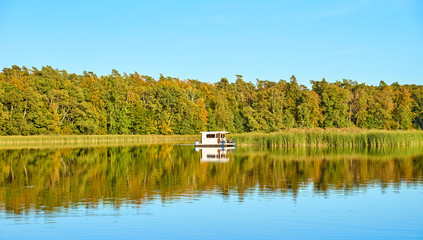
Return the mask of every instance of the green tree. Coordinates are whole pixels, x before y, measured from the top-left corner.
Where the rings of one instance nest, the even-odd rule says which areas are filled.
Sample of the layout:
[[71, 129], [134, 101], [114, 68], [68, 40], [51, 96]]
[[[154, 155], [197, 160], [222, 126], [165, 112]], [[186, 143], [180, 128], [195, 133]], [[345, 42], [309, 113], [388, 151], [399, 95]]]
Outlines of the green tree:
[[413, 121], [416, 128], [418, 128], [423, 129], [423, 86], [415, 86], [415, 88], [413, 92], [412, 93], [412, 103], [413, 101], [412, 107], [412, 111], [414, 115], [414, 119]]
[[412, 100], [411, 95], [408, 88], [403, 86], [399, 90], [395, 91], [394, 96], [394, 104], [395, 104], [393, 112], [393, 119], [395, 122], [394, 128], [401, 129], [411, 129], [412, 127], [412, 122], [414, 118], [412, 111]]
[[334, 84], [329, 84], [322, 93], [322, 106], [324, 118], [324, 122], [323, 123], [324, 127], [335, 127], [339, 128], [348, 127], [352, 126], [351, 117], [348, 104], [351, 99], [351, 94], [348, 90]]

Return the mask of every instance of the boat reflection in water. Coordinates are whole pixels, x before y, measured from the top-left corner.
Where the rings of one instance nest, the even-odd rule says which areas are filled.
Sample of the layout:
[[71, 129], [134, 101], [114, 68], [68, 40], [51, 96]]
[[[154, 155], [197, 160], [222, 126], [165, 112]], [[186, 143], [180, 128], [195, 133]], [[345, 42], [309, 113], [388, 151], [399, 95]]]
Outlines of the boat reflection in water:
[[225, 148], [219, 147], [196, 147], [195, 149], [198, 153], [198, 151], [202, 153], [202, 156], [200, 160], [202, 162], [219, 162], [223, 163], [229, 161], [229, 157], [228, 154], [232, 153], [235, 149], [235, 147], [229, 147]]

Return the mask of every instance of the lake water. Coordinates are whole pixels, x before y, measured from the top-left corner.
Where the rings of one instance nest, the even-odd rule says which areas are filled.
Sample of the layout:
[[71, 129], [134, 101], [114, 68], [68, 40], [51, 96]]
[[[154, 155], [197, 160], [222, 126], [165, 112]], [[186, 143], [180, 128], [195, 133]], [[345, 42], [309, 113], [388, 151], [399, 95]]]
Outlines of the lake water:
[[294, 239], [423, 239], [423, 148], [344, 149], [272, 149], [241, 147], [233, 151], [216, 149], [196, 152], [193, 146], [175, 145], [150, 145], [144, 146], [38, 149], [0, 149], [0, 239]]

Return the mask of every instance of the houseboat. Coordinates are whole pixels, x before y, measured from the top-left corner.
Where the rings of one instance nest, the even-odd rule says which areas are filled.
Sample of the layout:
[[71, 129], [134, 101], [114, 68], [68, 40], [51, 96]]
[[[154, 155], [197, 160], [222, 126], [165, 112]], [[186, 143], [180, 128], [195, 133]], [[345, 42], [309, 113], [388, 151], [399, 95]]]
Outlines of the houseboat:
[[236, 143], [234, 143], [232, 139], [227, 140], [226, 137], [227, 131], [216, 131], [212, 132], [201, 132], [201, 142], [196, 141], [195, 143], [195, 147], [219, 147], [230, 148], [234, 148], [236, 147]]

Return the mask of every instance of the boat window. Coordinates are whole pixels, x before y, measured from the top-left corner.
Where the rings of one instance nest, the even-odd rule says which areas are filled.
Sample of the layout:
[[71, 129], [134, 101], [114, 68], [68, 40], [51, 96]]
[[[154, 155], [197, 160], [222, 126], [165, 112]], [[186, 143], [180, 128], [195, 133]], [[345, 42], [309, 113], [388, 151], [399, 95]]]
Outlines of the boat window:
[[207, 154], [207, 158], [216, 158], [216, 155], [214, 154]]
[[222, 133], [221, 136], [221, 138], [225, 138], [225, 134]]
[[207, 133], [206, 138], [216, 138], [215, 135], [216, 134], [208, 134]]

